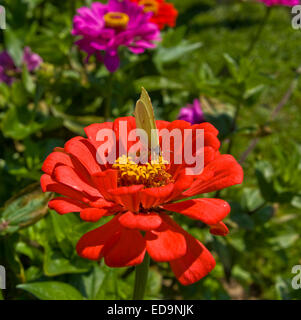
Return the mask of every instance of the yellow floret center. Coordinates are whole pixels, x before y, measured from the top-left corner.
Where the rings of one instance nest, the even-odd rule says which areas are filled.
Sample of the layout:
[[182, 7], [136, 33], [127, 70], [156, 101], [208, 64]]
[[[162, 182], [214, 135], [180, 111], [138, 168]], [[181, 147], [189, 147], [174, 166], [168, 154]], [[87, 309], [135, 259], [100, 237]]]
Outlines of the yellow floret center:
[[138, 185], [140, 184], [145, 185], [146, 188], [157, 187], [163, 186], [168, 184], [172, 182], [172, 176], [167, 172], [168, 164], [161, 156], [155, 161], [151, 161], [144, 164], [138, 164], [133, 161], [131, 157], [122, 156], [117, 159], [113, 165], [113, 168], [119, 170], [119, 185], [122, 186]]
[[142, 0], [138, 2], [140, 3], [139, 4], [143, 6], [144, 12], [152, 12], [156, 14], [158, 13], [158, 10], [159, 6], [156, 0]]
[[110, 27], [116, 29], [126, 29], [127, 26], [129, 22], [129, 17], [127, 14], [120, 12], [109, 12], [104, 15], [104, 19], [106, 27]]

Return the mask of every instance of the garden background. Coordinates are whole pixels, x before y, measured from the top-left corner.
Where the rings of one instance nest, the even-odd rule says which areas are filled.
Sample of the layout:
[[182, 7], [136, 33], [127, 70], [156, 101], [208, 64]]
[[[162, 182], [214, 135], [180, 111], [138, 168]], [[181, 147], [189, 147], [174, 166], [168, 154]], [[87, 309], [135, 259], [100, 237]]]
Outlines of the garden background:
[[196, 221], [180, 218], [182, 226], [209, 248], [217, 261], [217, 266], [208, 276], [193, 285], [185, 287], [179, 284], [166, 263], [151, 264], [146, 299], [301, 299], [301, 292], [292, 288], [292, 267], [301, 263], [301, 178], [301, 100], [299, 76], [301, 71], [301, 32], [291, 27], [291, 9], [287, 7], [274, 7], [253, 50], [248, 50], [265, 16], [266, 8], [264, 4], [250, 1], [170, 0], [179, 12], [176, 28], [168, 28], [161, 32], [162, 40], [155, 49], [136, 56], [123, 49], [121, 66], [115, 74], [112, 88], [109, 81], [110, 73], [92, 57], [87, 65], [83, 61], [85, 56], [74, 44], [74, 38], [71, 34], [72, 21], [77, 8], [92, 3], [84, 0], [65, 1], [55, 0], [9, 0], [0, 2], [6, 9], [7, 28], [1, 31], [1, 50], [6, 49], [15, 60], [20, 62], [24, 46], [28, 46], [42, 57], [44, 63], [33, 74], [24, 67], [12, 85], [0, 83], [0, 227], [0, 265], [5, 266], [7, 274], [7, 289], [0, 291], [0, 297], [6, 299], [131, 299], [135, 268], [111, 269], [100, 263], [85, 260], [77, 256], [74, 245], [85, 231], [95, 228], [95, 224], [80, 221], [77, 214], [59, 215], [48, 209], [47, 203], [52, 195], [42, 193], [39, 183], [43, 161], [55, 146], [63, 146], [67, 140], [77, 135], [84, 135], [83, 128], [92, 123], [105, 121], [105, 104], [110, 90], [113, 96], [110, 104], [112, 118], [132, 114], [142, 86], [146, 88], [152, 99], [157, 119], [175, 120], [181, 107], [199, 97], [206, 119], [219, 129], [223, 153], [230, 153], [241, 162], [245, 175], [243, 184], [223, 190], [217, 195], [231, 203], [232, 211], [226, 221], [231, 233], [226, 237], [214, 237]]

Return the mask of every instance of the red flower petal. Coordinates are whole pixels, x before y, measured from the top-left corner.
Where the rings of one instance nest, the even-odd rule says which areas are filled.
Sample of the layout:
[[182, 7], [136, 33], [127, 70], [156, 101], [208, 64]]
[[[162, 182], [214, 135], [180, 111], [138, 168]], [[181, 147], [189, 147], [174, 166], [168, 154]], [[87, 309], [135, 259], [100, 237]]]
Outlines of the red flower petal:
[[[138, 140], [137, 138], [136, 141], [128, 141], [128, 134], [129, 136], [131, 130], [136, 129], [136, 121], [134, 117], [130, 116], [128, 117], [122, 117], [118, 118], [114, 121], [113, 128], [114, 131], [116, 136], [116, 145], [117, 155], [121, 156], [121, 155], [125, 154], [125, 151], [128, 151], [131, 146], [135, 144]], [[123, 132], [123, 130], [120, 130], [120, 126], [121, 122], [125, 123], [124, 127], [126, 128], [126, 132]], [[124, 152], [123, 153], [121, 149], [120, 151], [120, 144], [122, 147]]]
[[126, 213], [121, 215], [119, 219], [119, 222], [125, 227], [131, 229], [136, 229], [146, 231], [156, 229], [161, 225], [162, 221], [161, 217], [156, 213], [141, 213], [135, 214], [129, 211]]
[[85, 204], [77, 200], [61, 197], [57, 197], [57, 198], [50, 200], [48, 204], [49, 208], [54, 210], [58, 212], [60, 214], [64, 214], [72, 212], [79, 212], [84, 209], [89, 207]]
[[197, 240], [187, 233], [185, 233], [186, 240], [187, 244], [187, 250], [186, 254], [182, 257], [176, 260], [171, 261], [170, 265], [175, 275], [182, 285], [189, 285], [194, 283], [198, 281], [212, 271], [215, 266], [216, 262], [211, 254], [202, 243]]
[[91, 175], [97, 172], [101, 171], [100, 165], [97, 163], [96, 158], [96, 151], [94, 147], [88, 140], [83, 138], [79, 139], [77, 137], [70, 140], [66, 143], [64, 147], [65, 151], [69, 153], [73, 156], [76, 157], [89, 173]]
[[98, 190], [81, 179], [77, 174], [74, 169], [71, 168], [66, 166], [59, 166], [54, 170], [54, 174], [55, 180], [76, 190], [82, 192], [84, 192], [93, 197], [102, 197]]
[[80, 218], [85, 221], [91, 222], [95, 222], [105, 215], [106, 215], [110, 212], [106, 209], [90, 208], [86, 208], [80, 211]]
[[[88, 141], [93, 145], [96, 151], [97, 156], [99, 156], [103, 153], [98, 154], [98, 148], [102, 146], [103, 144], [107, 143], [107, 139], [101, 135], [101, 130], [113, 130], [113, 122], [106, 122], [101, 124], [95, 123], [97, 124], [92, 124], [84, 129], [88, 137]], [[100, 164], [98, 161], [97, 157], [96, 158], [97, 162], [102, 170], [104, 170], [111, 167], [109, 164]], [[98, 139], [100, 139], [105, 139], [102, 141]], [[113, 149], [116, 146], [112, 146]]]
[[205, 146], [204, 149], [204, 166], [208, 165], [209, 163], [215, 159], [216, 155], [216, 150], [209, 146]]
[[[68, 162], [64, 165], [61, 164], [63, 163], [57, 163], [55, 166], [55, 167], [52, 172], [52, 176], [54, 173], [54, 169], [59, 165], [66, 166], [72, 168], [81, 179], [87, 183], [91, 183], [90, 175], [86, 167], [82, 164], [78, 158], [66, 152], [65, 149], [61, 148], [55, 148], [55, 152], [58, 153], [63, 153], [67, 155], [68, 155], [69, 158], [71, 163], [71, 166], [69, 162]], [[72, 142], [78, 141], [83, 139], [83, 138], [78, 136], [71, 139]]]
[[164, 203], [169, 199], [172, 193], [174, 188], [174, 183], [173, 185], [172, 183], [165, 186], [152, 188], [143, 189], [140, 193], [140, 197], [142, 205], [145, 209], [149, 209], [149, 208], [158, 206], [159, 204]]
[[92, 175], [92, 179], [96, 187], [107, 200], [113, 200], [112, 195], [107, 191], [110, 189], [115, 189], [117, 186], [117, 184], [118, 170], [109, 169], [108, 170]]
[[139, 191], [143, 189], [145, 185], [133, 185], [129, 187], [122, 187], [108, 190], [108, 191], [111, 195], [114, 201], [121, 205], [122, 206], [127, 210], [135, 212], [139, 212], [140, 204], [140, 202]]
[[142, 263], [146, 250], [145, 245], [145, 241], [143, 237], [138, 230], [130, 230], [123, 228], [121, 232], [120, 236], [118, 240], [113, 240], [115, 244], [111, 244], [109, 248], [105, 248], [104, 256], [105, 262], [109, 267], [120, 267], [133, 266]]
[[156, 120], [156, 126], [158, 130], [160, 130], [166, 128], [169, 124], [170, 122], [162, 120]]
[[209, 225], [212, 225], [217, 223], [226, 217], [229, 213], [231, 209], [227, 202], [220, 199], [210, 199], [204, 198], [202, 199], [194, 199], [176, 203], [163, 205], [162, 207], [163, 209], [179, 213], [189, 217], [193, 219], [199, 220]]
[[92, 206], [91, 207], [101, 208], [105, 208], [109, 209], [110, 207], [110, 209], [115, 207], [117, 206], [119, 205], [117, 205], [113, 202], [108, 201], [102, 198], [101, 198], [96, 201], [88, 203]]
[[[92, 124], [84, 128], [86, 134], [88, 138], [94, 142], [96, 142], [97, 135], [100, 130], [105, 129], [113, 129], [113, 123], [111, 122], [106, 122], [102, 123], [98, 123]], [[101, 144], [100, 141], [99, 143]]]
[[229, 229], [227, 227], [222, 221], [218, 222], [217, 224], [213, 225], [210, 226], [210, 233], [214, 235], [225, 236], [229, 233]]
[[50, 175], [52, 174], [55, 167], [59, 165], [64, 165], [68, 166], [73, 167], [73, 165], [69, 155], [63, 152], [52, 152], [52, 153], [48, 155], [48, 156], [45, 160], [42, 167], [42, 171]]
[[[192, 151], [192, 155], [195, 156], [196, 134], [196, 129], [204, 130], [204, 164], [207, 164], [215, 158], [215, 152], [220, 148], [220, 142], [217, 137], [218, 131], [209, 123], [204, 123], [196, 125], [191, 126], [188, 122], [181, 120], [176, 120], [167, 125], [166, 128], [170, 133], [174, 129], [181, 130], [182, 134], [182, 141], [181, 146], [177, 145], [175, 149], [174, 147], [173, 138], [171, 138], [170, 154], [171, 162], [169, 173], [174, 174], [178, 169], [184, 167], [181, 165], [176, 165], [173, 160], [177, 158], [182, 154], [182, 160], [185, 164], [183, 145], [184, 145], [184, 130], [189, 129], [193, 130], [192, 145], [194, 148]], [[162, 147], [162, 137], [160, 137], [160, 143]], [[189, 167], [193, 166], [187, 164], [188, 168]]]
[[153, 15], [150, 20], [152, 22], [158, 25], [159, 29], [161, 30], [167, 25], [171, 27], [174, 27], [176, 23], [176, 19], [178, 15], [177, 11], [171, 3], [166, 3], [163, 1], [158, 1], [159, 5], [159, 9], [157, 14]]
[[191, 127], [194, 129], [202, 129], [206, 132], [208, 132], [214, 135], [214, 136], [218, 136], [219, 131], [210, 123], [208, 122], [204, 122], [200, 124], [196, 124]]
[[[208, 146], [211, 147], [216, 150], [219, 150], [221, 144], [218, 138], [213, 134], [205, 131], [204, 136], [204, 147]], [[192, 145], [195, 145], [195, 141], [194, 144]]]
[[164, 262], [174, 260], [183, 256], [186, 252], [186, 241], [181, 229], [172, 219], [167, 216], [161, 216], [164, 220], [158, 229], [147, 232], [145, 236], [146, 244], [147, 251], [153, 260], [160, 262]]
[[[220, 146], [220, 142], [218, 138], [212, 133], [204, 130], [203, 136], [204, 138], [204, 147], [211, 147], [215, 150], [219, 150]], [[193, 147], [192, 151], [193, 155], [196, 151], [196, 138], [197, 140], [196, 130], [201, 128], [192, 126], [191, 129], [193, 130], [192, 139], [192, 147]]]
[[40, 181], [43, 192], [55, 192], [68, 197], [74, 199], [85, 202], [89, 202], [92, 198], [90, 198], [86, 197], [83, 193], [75, 190], [63, 184], [57, 182], [51, 178], [48, 174], [45, 174], [41, 176], [41, 180]]
[[[176, 145], [175, 147], [174, 144], [173, 138], [170, 139], [171, 142], [170, 145], [171, 157], [171, 161], [169, 162], [173, 163], [173, 154], [176, 153], [180, 152], [180, 149], [183, 148], [184, 135], [184, 131], [185, 129], [189, 129], [191, 128], [191, 124], [183, 120], [176, 120], [172, 122], [166, 127], [166, 128], [169, 134], [175, 129], [178, 130], [180, 130], [182, 134], [182, 141], [181, 146]], [[164, 138], [164, 134], [160, 139], [161, 147], [162, 145], [162, 138]]]
[[243, 171], [241, 167], [234, 158], [230, 155], [222, 155], [211, 162], [204, 168], [203, 172], [198, 179], [194, 181], [190, 189], [184, 192], [183, 195], [189, 197], [197, 194], [206, 193], [219, 190], [230, 186], [242, 183], [243, 179]]
[[[149, 21], [157, 25], [161, 31], [165, 26], [175, 27], [176, 19], [178, 15], [178, 11], [175, 9], [174, 5], [170, 3], [166, 3], [165, 0], [156, 0], [157, 6], [158, 4], [158, 9], [156, 13], [153, 14]], [[135, 3], [139, 4], [139, 0], [130, 0]]]
[[120, 233], [121, 227], [118, 221], [118, 217], [116, 216], [109, 222], [104, 225], [85, 234], [81, 238], [78, 242], [76, 248], [78, 255], [84, 258], [92, 260], [98, 260], [103, 257], [103, 253], [104, 247], [107, 243], [109, 243], [112, 238], [116, 237], [116, 235]]
[[183, 191], [187, 190], [191, 185], [193, 181], [194, 177], [190, 175], [186, 175], [185, 170], [180, 168], [179, 173], [176, 173], [174, 177], [176, 181], [175, 181], [172, 193], [168, 199], [166, 199], [166, 202], [170, 201], [179, 197]]

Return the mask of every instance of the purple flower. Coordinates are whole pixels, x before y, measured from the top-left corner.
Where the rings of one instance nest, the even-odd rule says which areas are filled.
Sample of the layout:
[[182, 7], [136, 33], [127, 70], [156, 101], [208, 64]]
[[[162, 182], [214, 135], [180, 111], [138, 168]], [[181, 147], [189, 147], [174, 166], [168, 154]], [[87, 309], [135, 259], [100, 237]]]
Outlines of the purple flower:
[[274, 6], [278, 5], [289, 6], [294, 6], [300, 4], [299, 0], [257, 0], [264, 3], [268, 6]]
[[204, 114], [201, 108], [201, 104], [199, 100], [200, 99], [194, 99], [193, 104], [187, 104], [187, 106], [180, 109], [179, 115], [178, 116], [178, 120], [184, 120], [191, 123], [192, 124], [198, 124], [204, 122], [205, 120]]
[[24, 49], [23, 56], [23, 63], [27, 65], [28, 70], [31, 72], [35, 70], [41, 65], [43, 61], [41, 57], [37, 54], [32, 52], [30, 48], [29, 47], [25, 47]]
[[0, 82], [3, 82], [7, 84], [7, 85], [11, 85], [15, 79], [14, 76], [14, 75], [17, 71], [17, 69], [13, 60], [6, 50], [0, 53]]
[[126, 46], [133, 54], [142, 54], [146, 49], [153, 48], [157, 45], [153, 41], [160, 41], [160, 32], [157, 26], [149, 21], [152, 13], [145, 13], [142, 7], [135, 4], [127, 0], [110, 0], [107, 4], [96, 2], [92, 3], [91, 8], [83, 7], [77, 10], [78, 14], [74, 17], [72, 34], [81, 37], [76, 43], [80, 48], [88, 54], [88, 58], [94, 54], [98, 60], [103, 61], [105, 65], [110, 72], [114, 72], [119, 66], [120, 62], [117, 49], [121, 46]]
[[[7, 51], [2, 51], [0, 54], [0, 82], [3, 82], [10, 86], [16, 79], [15, 76], [16, 76], [22, 72], [22, 70], [16, 66], [14, 61]], [[35, 71], [40, 65], [43, 61], [41, 57], [37, 54], [32, 52], [30, 48], [29, 47], [25, 47], [23, 52], [23, 56], [22, 63], [25, 64], [30, 72]]]

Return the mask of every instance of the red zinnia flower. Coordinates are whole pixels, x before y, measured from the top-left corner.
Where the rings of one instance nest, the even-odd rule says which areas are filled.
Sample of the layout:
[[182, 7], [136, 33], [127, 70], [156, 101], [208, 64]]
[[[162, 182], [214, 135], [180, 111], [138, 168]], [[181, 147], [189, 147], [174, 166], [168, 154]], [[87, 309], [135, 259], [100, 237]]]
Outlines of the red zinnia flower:
[[[158, 130], [165, 128], [169, 132], [176, 128], [181, 129], [204, 130], [204, 168], [201, 174], [194, 176], [185, 175], [186, 164], [178, 165], [171, 159], [169, 164], [154, 164], [140, 165], [127, 160], [127, 164], [120, 164], [118, 160], [112, 165], [100, 165], [96, 159], [96, 151], [104, 142], [97, 141], [96, 136], [100, 129], [111, 129], [118, 133], [120, 121], [126, 121], [128, 132], [136, 128], [135, 117], [124, 117], [111, 122], [90, 125], [85, 130], [88, 138], [76, 137], [68, 141], [63, 148], [56, 148], [45, 160], [42, 169], [45, 173], [40, 180], [43, 191], [51, 191], [64, 195], [49, 201], [49, 207], [61, 214], [72, 212], [80, 212], [80, 217], [86, 221], [97, 221], [104, 216], [114, 216], [108, 223], [84, 235], [77, 244], [77, 252], [81, 257], [93, 260], [103, 259], [109, 267], [124, 267], [138, 265], [143, 261], [146, 251], [154, 261], [169, 262], [174, 274], [183, 285], [189, 285], [199, 280], [210, 272], [215, 267], [215, 260], [203, 244], [181, 228], [171, 217], [171, 211], [201, 221], [208, 225], [213, 235], [225, 235], [229, 232], [222, 220], [231, 212], [228, 203], [220, 199], [202, 198], [181, 201], [185, 198], [222, 189], [242, 182], [243, 178], [242, 168], [231, 155], [221, 155], [219, 151], [220, 143], [217, 137], [218, 131], [209, 123], [192, 125], [186, 121], [178, 120], [172, 122], [156, 121]], [[128, 137], [116, 137], [116, 147], [120, 146]], [[171, 147], [171, 153], [175, 154], [184, 146]], [[128, 140], [128, 149], [135, 143]]]
[[173, 5], [173, 4], [165, 2], [165, 0], [130, 0], [144, 7], [144, 11], [147, 12], [153, 12], [153, 16], [151, 17], [150, 22], [157, 24], [161, 31], [166, 25], [167, 25], [171, 27], [175, 27], [176, 21], [178, 14], [178, 12]]

